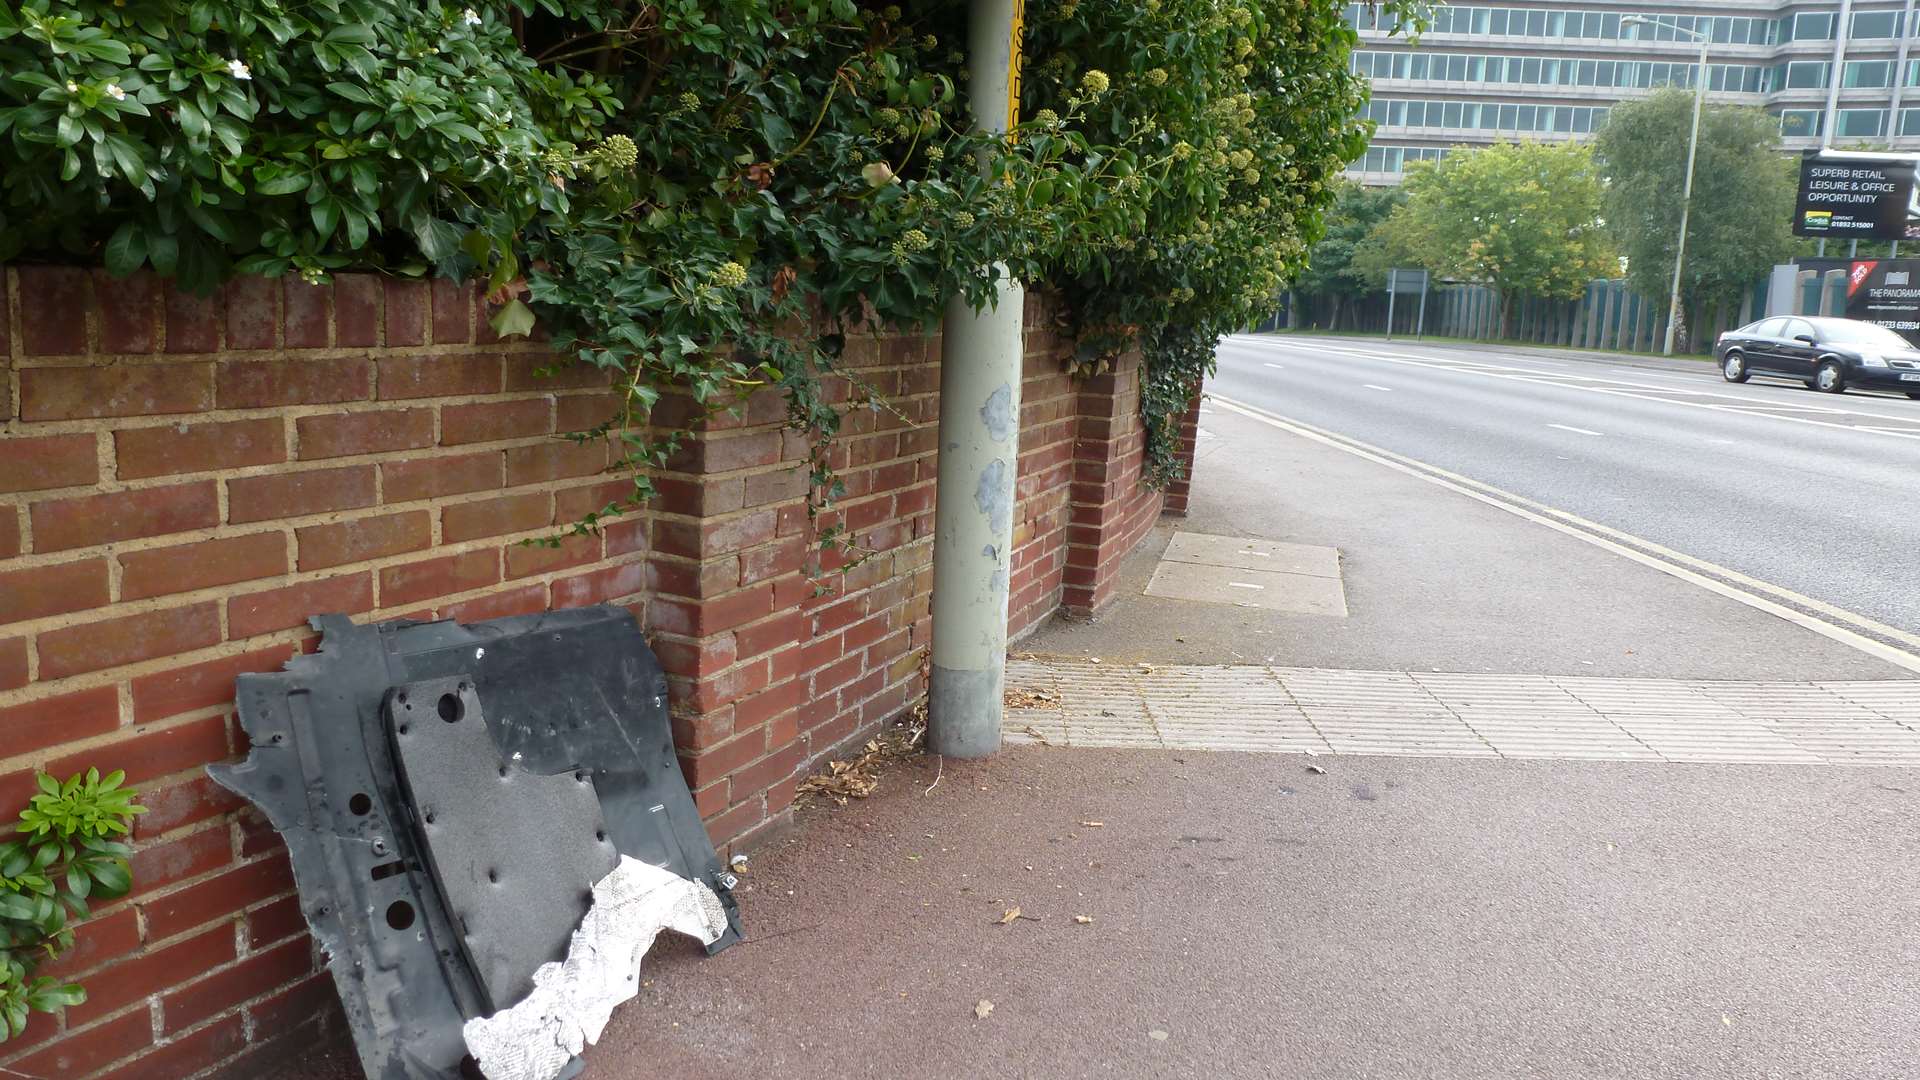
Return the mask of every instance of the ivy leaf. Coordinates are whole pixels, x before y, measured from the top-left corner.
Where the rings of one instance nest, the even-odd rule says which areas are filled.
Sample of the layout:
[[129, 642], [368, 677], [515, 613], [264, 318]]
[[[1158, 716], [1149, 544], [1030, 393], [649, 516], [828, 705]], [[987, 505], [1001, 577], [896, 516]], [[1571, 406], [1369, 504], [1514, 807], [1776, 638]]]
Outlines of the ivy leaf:
[[518, 299], [512, 299], [491, 316], [490, 323], [496, 334], [502, 337], [515, 336], [529, 336], [537, 321], [532, 311]]
[[423, 255], [436, 263], [448, 259], [458, 250], [463, 238], [461, 231], [457, 226], [436, 218], [422, 217], [415, 225], [412, 231]]
[[146, 235], [131, 220], [114, 231], [106, 247], [106, 259], [109, 273], [115, 277], [125, 277], [140, 268], [140, 263], [146, 262]]

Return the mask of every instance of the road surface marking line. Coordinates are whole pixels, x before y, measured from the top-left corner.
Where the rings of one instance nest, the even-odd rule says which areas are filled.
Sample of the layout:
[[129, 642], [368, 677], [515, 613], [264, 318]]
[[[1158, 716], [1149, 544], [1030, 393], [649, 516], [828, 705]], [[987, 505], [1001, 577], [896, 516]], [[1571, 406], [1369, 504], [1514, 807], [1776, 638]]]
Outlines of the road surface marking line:
[[1373, 384], [1361, 384], [1366, 388], [1378, 391], [1388, 392], [1392, 392], [1392, 388]]
[[1230, 586], [1244, 589], [1263, 590], [1264, 586], [1259, 584], [1233, 581], [1235, 582], [1229, 582]]
[[1602, 436], [1603, 433], [1573, 426], [1555, 423], [1548, 423], [1547, 427], [1589, 436]]
[[[1828, 422], [1793, 416], [1780, 416], [1770, 412], [1748, 412], [1754, 409], [1783, 409], [1837, 416], [1858, 416], [1903, 423], [1920, 423], [1916, 418], [1822, 405], [1763, 401], [1740, 395], [1700, 390], [1682, 390], [1639, 383], [1623, 378], [1556, 372], [1453, 358], [1444, 359], [1400, 353], [1384, 353], [1327, 346], [1330, 351], [1402, 365], [1565, 387], [1676, 405], [1759, 416], [1850, 431], [1864, 431], [1920, 439], [1920, 430], [1905, 432]], [[1701, 401], [1676, 401], [1661, 397], [1642, 397], [1636, 390], [1668, 395], [1681, 391], [1692, 397], [1712, 398], [1738, 403], [1738, 408]]]
[[[1228, 410], [1443, 487], [1578, 539], [1777, 617], [1909, 671], [1920, 673], [1920, 656], [1813, 615], [1767, 598], [1761, 591], [1835, 617], [1903, 643], [1920, 645], [1920, 637], [1837, 607], [1576, 516], [1414, 459], [1272, 414], [1214, 394], [1211, 399]], [[1688, 566], [1726, 577], [1724, 582]]]
[[1277, 370], [1285, 370], [1285, 366], [1271, 363], [1264, 363], [1263, 366]]

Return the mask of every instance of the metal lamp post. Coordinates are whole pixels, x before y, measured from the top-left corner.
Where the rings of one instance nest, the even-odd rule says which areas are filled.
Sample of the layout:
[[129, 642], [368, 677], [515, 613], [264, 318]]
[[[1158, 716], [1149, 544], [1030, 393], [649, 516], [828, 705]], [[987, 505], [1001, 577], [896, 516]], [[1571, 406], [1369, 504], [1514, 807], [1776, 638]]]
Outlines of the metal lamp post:
[[1685, 254], [1695, 159], [1702, 108], [1708, 80], [1707, 53], [1710, 40], [1709, 35], [1661, 20], [1630, 14], [1622, 19], [1622, 24], [1658, 26], [1695, 38], [1700, 42], [1700, 55], [1696, 77], [1695, 97], [1683, 192], [1683, 202], [1663, 351], [1665, 355], [1673, 356], [1680, 308], [1680, 286]]

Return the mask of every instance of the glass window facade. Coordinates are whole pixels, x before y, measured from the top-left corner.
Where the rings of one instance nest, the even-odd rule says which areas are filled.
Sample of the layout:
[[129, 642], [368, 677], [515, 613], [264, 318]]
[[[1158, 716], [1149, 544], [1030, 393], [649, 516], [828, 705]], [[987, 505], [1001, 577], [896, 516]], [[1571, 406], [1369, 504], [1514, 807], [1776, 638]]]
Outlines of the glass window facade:
[[1850, 138], [1878, 138], [1884, 136], [1887, 116], [1887, 109], [1856, 109], [1838, 109], [1835, 125], [1835, 136]]
[[[1572, 9], [1523, 9], [1469, 5], [1452, 5], [1436, 9], [1428, 33], [1589, 40], [1691, 40], [1688, 36], [1663, 27], [1622, 25], [1621, 12]], [[1664, 21], [1709, 35], [1713, 42], [1725, 44], [1775, 44], [1786, 20], [1743, 16], [1659, 15]], [[1358, 30], [1391, 30], [1395, 28], [1388, 17], [1365, 4], [1347, 4], [1345, 21]], [[1831, 37], [1831, 15], [1826, 36]]]
[[1901, 12], [1897, 10], [1859, 12], [1852, 15], [1851, 37], [1858, 39], [1883, 39], [1899, 37], [1899, 27]]
[[1609, 107], [1395, 99], [1371, 101], [1363, 111], [1363, 116], [1381, 126], [1399, 128], [1469, 130], [1508, 133], [1546, 133], [1587, 134], [1596, 130], [1604, 123]]
[[1438, 160], [1448, 153], [1447, 148], [1425, 147], [1377, 146], [1369, 148], [1363, 156], [1350, 167], [1361, 172], [1396, 174], [1403, 172], [1406, 162], [1425, 160]]
[[[1517, 84], [1650, 89], [1667, 85], [1692, 88], [1697, 66], [1686, 62], [1541, 58], [1491, 54], [1424, 53], [1416, 51], [1357, 50], [1349, 61], [1354, 72], [1375, 79], [1403, 79], [1470, 84]], [[1775, 89], [1783, 69], [1770, 65], [1709, 63], [1709, 89], [1723, 92], [1768, 93]]]
[[1822, 109], [1789, 109], [1780, 112], [1781, 133], [1783, 137], [1818, 136], [1822, 133]]
[[1892, 85], [1893, 60], [1846, 61], [1843, 69], [1842, 88], [1884, 88]]

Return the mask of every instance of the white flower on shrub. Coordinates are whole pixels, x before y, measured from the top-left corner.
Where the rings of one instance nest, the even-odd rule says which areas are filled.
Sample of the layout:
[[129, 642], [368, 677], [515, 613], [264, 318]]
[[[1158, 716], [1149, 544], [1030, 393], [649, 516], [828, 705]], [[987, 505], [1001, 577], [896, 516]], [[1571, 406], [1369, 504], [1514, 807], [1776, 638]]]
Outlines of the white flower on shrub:
[[227, 70], [232, 77], [237, 80], [250, 80], [252, 76], [249, 67], [241, 60], [236, 58], [228, 61]]
[[476, 26], [482, 24], [482, 19], [475, 9], [469, 8], [463, 12], [463, 20], [467, 26]]

